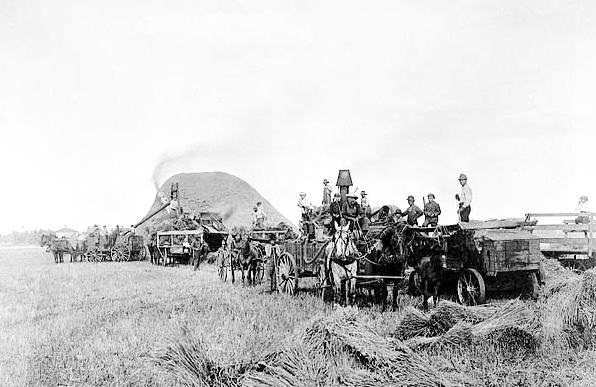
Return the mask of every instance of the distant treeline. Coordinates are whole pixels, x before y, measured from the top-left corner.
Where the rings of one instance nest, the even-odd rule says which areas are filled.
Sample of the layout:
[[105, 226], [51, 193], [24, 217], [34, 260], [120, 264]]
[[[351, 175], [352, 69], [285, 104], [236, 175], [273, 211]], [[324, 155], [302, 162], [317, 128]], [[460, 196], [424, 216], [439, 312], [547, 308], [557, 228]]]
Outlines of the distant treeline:
[[9, 234], [0, 234], [0, 246], [33, 246], [31, 245], [39, 246], [40, 244], [41, 235], [45, 233], [47, 234], [53, 232], [50, 230], [37, 229], [30, 231], [14, 231]]

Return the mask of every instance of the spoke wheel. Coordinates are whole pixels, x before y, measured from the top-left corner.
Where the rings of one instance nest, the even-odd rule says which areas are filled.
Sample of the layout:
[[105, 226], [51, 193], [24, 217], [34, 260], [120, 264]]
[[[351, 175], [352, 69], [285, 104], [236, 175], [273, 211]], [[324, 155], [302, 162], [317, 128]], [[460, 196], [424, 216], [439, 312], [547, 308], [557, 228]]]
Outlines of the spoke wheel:
[[275, 271], [276, 271], [276, 277], [277, 291], [280, 293], [284, 293], [294, 295], [297, 289], [297, 284], [298, 280], [297, 275], [295, 258], [290, 254], [284, 251], [277, 260]]
[[265, 267], [264, 263], [260, 258], [256, 264], [255, 279], [255, 285], [257, 285], [261, 284], [264, 278]]
[[127, 261], [130, 259], [130, 251], [126, 245], [115, 245], [111, 250], [111, 260], [116, 262]]
[[483, 304], [485, 301], [485, 293], [486, 293], [484, 280], [477, 270], [470, 268], [466, 268], [460, 273], [457, 284], [458, 301], [462, 304], [470, 306]]
[[87, 261], [90, 262], [100, 262], [101, 260], [101, 253], [98, 248], [91, 248], [91, 249], [87, 251], [86, 256]]

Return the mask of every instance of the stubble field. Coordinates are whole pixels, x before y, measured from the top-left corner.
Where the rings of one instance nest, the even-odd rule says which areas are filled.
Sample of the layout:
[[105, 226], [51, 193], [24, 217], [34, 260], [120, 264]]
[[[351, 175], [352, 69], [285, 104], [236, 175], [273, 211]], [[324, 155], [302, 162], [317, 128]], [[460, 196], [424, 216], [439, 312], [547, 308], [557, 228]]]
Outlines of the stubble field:
[[[269, 294], [264, 286], [250, 288], [220, 282], [214, 267], [205, 264], [197, 273], [186, 267], [165, 268], [152, 266], [146, 262], [116, 263], [67, 263], [56, 265], [50, 255], [42, 249], [0, 249], [0, 386], [179, 386], [187, 380], [182, 372], [166, 372], [156, 359], [173, 343], [185, 341], [184, 337], [201, 342], [200, 355], [223, 369], [241, 369], [242, 365], [258, 367], [264, 355], [276, 353], [287, 347], [288, 340], [315, 319], [346, 316], [356, 319], [351, 326], [359, 328], [363, 323], [378, 337], [393, 337], [405, 310], [382, 313], [375, 309], [341, 311], [307, 293], [292, 297]], [[596, 386], [596, 354], [592, 348], [573, 349], [541, 347], [530, 353], [509, 354], [497, 349], [494, 344], [451, 347], [429, 346], [416, 351], [420, 359], [444, 375], [446, 379], [428, 380], [428, 385], [537, 386]], [[317, 377], [302, 379], [294, 372], [285, 385], [301, 385], [300, 380], [312, 380], [304, 385], [323, 385]], [[340, 375], [336, 379], [340, 385], [351, 385]], [[368, 376], [368, 385], [383, 385], [379, 378], [377, 383]], [[254, 377], [251, 383], [265, 385], [262, 378]], [[401, 305], [411, 304], [413, 300], [401, 299]], [[366, 375], [359, 368], [357, 375]]]

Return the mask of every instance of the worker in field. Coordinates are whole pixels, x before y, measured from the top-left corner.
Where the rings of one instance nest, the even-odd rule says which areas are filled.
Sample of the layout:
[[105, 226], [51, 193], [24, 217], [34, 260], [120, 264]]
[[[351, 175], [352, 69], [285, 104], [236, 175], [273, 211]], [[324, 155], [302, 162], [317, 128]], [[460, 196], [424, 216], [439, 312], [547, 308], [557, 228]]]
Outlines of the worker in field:
[[257, 205], [258, 206], [253, 207], [254, 217], [253, 224], [253, 228], [257, 230], [264, 229], [264, 224], [267, 218], [266, 213]]
[[[581, 196], [577, 206], [576, 208], [576, 212], [581, 213], [589, 213], [590, 211], [588, 205], [588, 197], [586, 196]], [[585, 224], [589, 223], [589, 218], [590, 217], [581, 215], [576, 218], [575, 223], [578, 224]]]
[[362, 192], [361, 190], [360, 206], [362, 210], [366, 216], [370, 216], [371, 212], [371, 209], [368, 197], [366, 192], [363, 190]]
[[411, 194], [406, 198], [409, 206], [402, 214], [402, 216], [406, 216], [406, 223], [409, 225], [418, 226], [418, 218], [422, 216], [423, 214], [422, 210], [414, 204], [415, 200], [413, 196]]
[[469, 222], [469, 216], [471, 211], [472, 191], [470, 187], [467, 183], [467, 176], [462, 173], [459, 177], [459, 182], [462, 187], [461, 194], [456, 194], [455, 197], [458, 202], [458, 208], [457, 212], [459, 216], [459, 222]]
[[328, 206], [331, 204], [332, 200], [332, 191], [333, 191], [332, 187], [327, 179], [324, 179], [323, 182], [324, 186], [323, 191], [323, 196], [322, 205], [324, 206]]
[[438, 224], [438, 217], [441, 213], [440, 205], [435, 201], [435, 195], [431, 193], [427, 194], [428, 202], [424, 204], [424, 209], [423, 214], [424, 212], [425, 219], [422, 226], [425, 227], [430, 226], [435, 228]]
[[297, 204], [298, 206], [301, 210], [302, 219], [307, 221], [311, 219], [310, 218], [314, 209], [314, 207], [306, 196], [306, 192], [300, 192], [299, 194], [300, 198]]

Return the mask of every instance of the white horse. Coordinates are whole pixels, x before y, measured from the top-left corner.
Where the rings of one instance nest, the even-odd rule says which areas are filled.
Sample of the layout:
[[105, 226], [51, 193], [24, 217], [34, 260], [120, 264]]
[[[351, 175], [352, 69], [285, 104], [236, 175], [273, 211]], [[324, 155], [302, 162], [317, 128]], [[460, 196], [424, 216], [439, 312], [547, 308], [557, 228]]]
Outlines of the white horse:
[[356, 259], [358, 252], [352, 239], [349, 222], [345, 226], [340, 226], [335, 222], [335, 242], [328, 244], [325, 251], [327, 267], [331, 274], [336, 294], [341, 298], [344, 291], [343, 285], [345, 288], [345, 302], [348, 303], [351, 297], [355, 296], [356, 286], [357, 263]]

